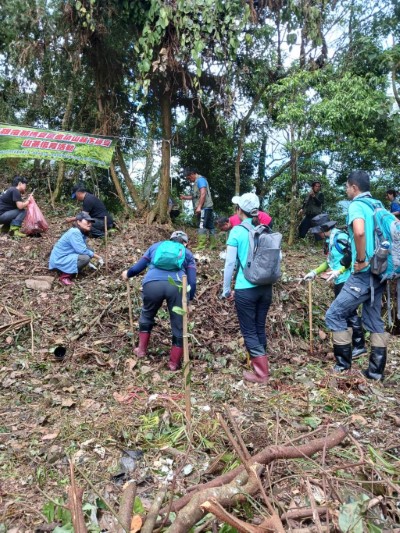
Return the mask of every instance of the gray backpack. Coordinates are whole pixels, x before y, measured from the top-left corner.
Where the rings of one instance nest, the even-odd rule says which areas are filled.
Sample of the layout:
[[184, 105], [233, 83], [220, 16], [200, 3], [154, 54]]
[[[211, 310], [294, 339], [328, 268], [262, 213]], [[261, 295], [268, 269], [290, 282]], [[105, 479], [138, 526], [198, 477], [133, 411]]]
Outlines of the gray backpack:
[[249, 232], [249, 246], [247, 258], [245, 265], [239, 264], [242, 268], [244, 276], [249, 282], [255, 285], [267, 285], [275, 283], [281, 276], [280, 266], [281, 260], [281, 248], [282, 234], [272, 231], [268, 226], [262, 225], [255, 227], [245, 221], [240, 224]]

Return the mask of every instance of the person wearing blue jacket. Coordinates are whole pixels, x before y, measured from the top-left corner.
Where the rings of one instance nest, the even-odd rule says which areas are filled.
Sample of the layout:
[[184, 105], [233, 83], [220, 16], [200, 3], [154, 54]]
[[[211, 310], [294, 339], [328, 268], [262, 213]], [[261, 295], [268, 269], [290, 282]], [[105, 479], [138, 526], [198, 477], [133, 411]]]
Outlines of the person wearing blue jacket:
[[[351, 273], [350, 267], [351, 263], [350, 240], [348, 233], [336, 228], [336, 221], [330, 221], [328, 215], [324, 213], [313, 218], [311, 222], [312, 226], [309, 231], [315, 235], [317, 235], [326, 242], [327, 256], [326, 260], [315, 269], [310, 271], [304, 278], [304, 281], [311, 281], [315, 279], [317, 275], [331, 269], [326, 281], [334, 281], [334, 290], [335, 298], [338, 296]], [[365, 338], [361, 319], [356, 308], [347, 320], [348, 328], [352, 328], [352, 359], [354, 360], [367, 352], [365, 345]]]
[[187, 275], [188, 286], [190, 286], [189, 301], [193, 300], [196, 290], [196, 264], [192, 252], [186, 248], [188, 244], [188, 235], [182, 231], [174, 231], [169, 239], [173, 242], [182, 244], [185, 248], [185, 257], [180, 268], [173, 270], [168, 270], [154, 266], [157, 249], [164, 241], [155, 243], [147, 250], [139, 261], [121, 274], [122, 279], [126, 281], [130, 278], [138, 275], [148, 267], [148, 270], [142, 282], [143, 297], [143, 303], [139, 321], [139, 346], [134, 350], [138, 358], [146, 357], [151, 334], [155, 321], [155, 317], [162, 304], [166, 300], [169, 313], [172, 333], [172, 344], [168, 366], [170, 370], [175, 371], [180, 368], [183, 355], [183, 320], [181, 315], [173, 311], [173, 307], [182, 307], [182, 290], [176, 285], [170, 283], [169, 278], [173, 279], [178, 285], [181, 281], [183, 275]]
[[85, 212], [81, 212], [76, 215], [76, 221], [74, 227], [70, 229], [57, 241], [52, 250], [49, 261], [49, 270], [58, 269], [60, 272], [59, 280], [62, 285], [68, 286], [73, 284], [72, 276], [79, 272], [89, 264], [92, 257], [98, 258], [99, 264], [103, 264], [104, 260], [91, 249], [87, 247], [86, 240], [91, 230], [93, 219]]

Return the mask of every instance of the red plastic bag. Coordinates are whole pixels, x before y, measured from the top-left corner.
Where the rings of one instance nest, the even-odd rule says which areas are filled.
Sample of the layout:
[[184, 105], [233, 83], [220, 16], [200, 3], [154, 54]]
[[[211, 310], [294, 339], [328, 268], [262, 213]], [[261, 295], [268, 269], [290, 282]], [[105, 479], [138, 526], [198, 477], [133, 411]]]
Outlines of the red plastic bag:
[[33, 235], [42, 233], [48, 230], [49, 226], [36, 202], [32, 196], [30, 202], [26, 209], [27, 212], [22, 225], [22, 230], [25, 234], [29, 235]]

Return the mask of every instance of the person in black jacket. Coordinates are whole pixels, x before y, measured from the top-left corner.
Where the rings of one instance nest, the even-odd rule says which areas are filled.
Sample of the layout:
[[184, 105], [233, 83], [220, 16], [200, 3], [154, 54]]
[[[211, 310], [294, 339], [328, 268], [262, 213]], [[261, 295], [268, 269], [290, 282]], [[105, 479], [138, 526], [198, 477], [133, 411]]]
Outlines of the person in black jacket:
[[[90, 233], [92, 237], [97, 238], [105, 236], [105, 225], [104, 218], [107, 217], [107, 229], [111, 229], [114, 224], [113, 218], [107, 210], [103, 202], [93, 194], [87, 191], [86, 187], [82, 184], [76, 184], [72, 190], [72, 198], [77, 200], [78, 202], [82, 202], [82, 211], [88, 213], [91, 218], [94, 219]], [[66, 218], [66, 222], [75, 222], [75, 217]]]
[[324, 196], [321, 190], [321, 183], [318, 181], [313, 181], [311, 185], [311, 190], [305, 199], [302, 208], [299, 212], [299, 214], [305, 215], [301, 222], [299, 226], [299, 238], [305, 238], [308, 231], [312, 226], [312, 219], [317, 215], [321, 214], [323, 210], [324, 200]]

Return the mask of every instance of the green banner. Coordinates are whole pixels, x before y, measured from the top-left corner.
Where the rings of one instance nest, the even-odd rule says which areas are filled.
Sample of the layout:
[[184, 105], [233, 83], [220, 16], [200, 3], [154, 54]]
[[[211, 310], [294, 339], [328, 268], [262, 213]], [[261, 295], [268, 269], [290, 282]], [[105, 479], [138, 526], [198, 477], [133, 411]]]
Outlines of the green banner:
[[116, 142], [116, 139], [112, 139], [79, 133], [45, 130], [0, 124], [0, 158], [18, 158], [64, 160], [73, 163], [86, 164], [106, 168], [110, 166]]

